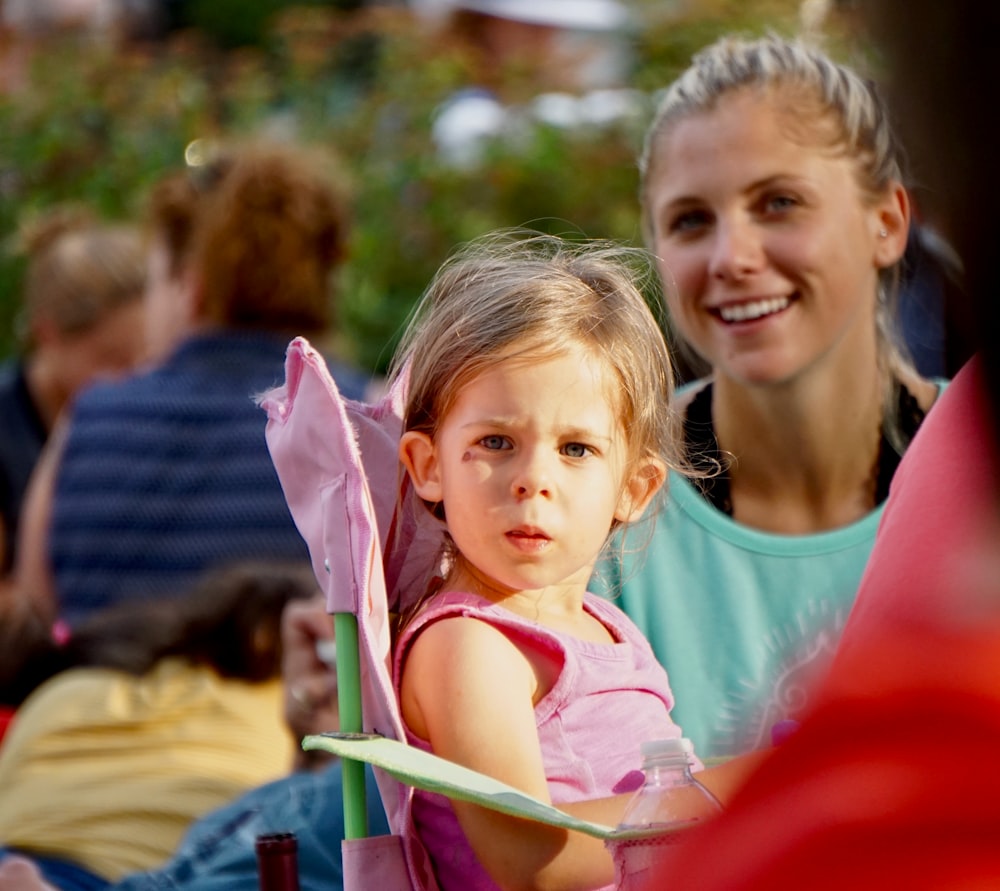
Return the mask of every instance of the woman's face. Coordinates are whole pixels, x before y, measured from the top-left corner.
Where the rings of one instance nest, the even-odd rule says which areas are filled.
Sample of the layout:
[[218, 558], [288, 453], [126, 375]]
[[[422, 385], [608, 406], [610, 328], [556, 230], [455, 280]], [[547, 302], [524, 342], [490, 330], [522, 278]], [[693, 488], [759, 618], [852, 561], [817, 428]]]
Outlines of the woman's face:
[[781, 383], [816, 368], [836, 369], [875, 358], [878, 269], [896, 263], [905, 248], [908, 214], [905, 192], [895, 187], [879, 200], [864, 195], [857, 181], [853, 159], [810, 141], [807, 127], [790, 128], [791, 119], [781, 109], [781, 94], [744, 90], [725, 96], [712, 110], [682, 118], [658, 139], [645, 190], [655, 251], [667, 290], [667, 301], [673, 322], [689, 344], [721, 374], [747, 384]]

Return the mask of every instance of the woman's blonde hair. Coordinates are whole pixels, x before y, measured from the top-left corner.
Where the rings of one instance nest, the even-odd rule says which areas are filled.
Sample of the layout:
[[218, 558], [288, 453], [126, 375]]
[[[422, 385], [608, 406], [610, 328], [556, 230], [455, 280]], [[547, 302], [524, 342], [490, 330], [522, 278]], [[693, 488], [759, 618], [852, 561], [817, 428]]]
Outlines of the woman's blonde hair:
[[620, 385], [613, 397], [633, 459], [654, 456], [670, 467], [680, 466], [680, 446], [672, 403], [673, 379], [671, 359], [658, 321], [643, 295], [643, 285], [652, 272], [646, 251], [600, 241], [576, 242], [525, 230], [504, 230], [469, 243], [443, 264], [420, 301], [394, 360], [392, 374], [408, 373], [408, 395], [403, 428], [433, 435], [463, 386], [489, 369], [512, 358], [539, 359], [555, 356], [574, 345], [582, 345], [604, 360]]
[[659, 141], [680, 118], [713, 110], [719, 100], [737, 90], [754, 89], [778, 91], [790, 120], [798, 122], [807, 138], [853, 159], [858, 183], [866, 195], [882, 195], [894, 181], [903, 181], [903, 156], [884, 103], [874, 83], [801, 40], [787, 40], [773, 35], [755, 39], [726, 36], [697, 53], [688, 69], [666, 89], [647, 133], [639, 165], [643, 180], [642, 190], [643, 204], [647, 204], [646, 188], [655, 165]]

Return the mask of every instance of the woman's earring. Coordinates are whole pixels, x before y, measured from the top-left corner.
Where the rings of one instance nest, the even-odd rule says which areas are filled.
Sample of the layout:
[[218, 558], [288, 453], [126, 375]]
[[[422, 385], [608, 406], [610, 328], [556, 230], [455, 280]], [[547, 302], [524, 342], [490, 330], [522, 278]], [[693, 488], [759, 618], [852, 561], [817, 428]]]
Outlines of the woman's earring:
[[885, 238], [888, 236], [888, 232], [885, 228], [881, 228], [878, 233], [880, 238]]

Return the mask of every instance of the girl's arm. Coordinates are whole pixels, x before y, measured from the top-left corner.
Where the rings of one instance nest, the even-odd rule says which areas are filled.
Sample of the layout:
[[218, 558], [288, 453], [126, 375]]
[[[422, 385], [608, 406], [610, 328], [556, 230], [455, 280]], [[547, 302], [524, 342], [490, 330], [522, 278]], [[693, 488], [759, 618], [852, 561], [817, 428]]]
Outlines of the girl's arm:
[[[440, 620], [423, 630], [412, 645], [406, 661], [401, 688], [402, 712], [410, 731], [429, 741], [434, 753], [506, 783], [551, 804], [535, 722], [534, 705], [554, 682], [557, 669], [521, 650], [499, 630], [483, 622], [465, 617]], [[611, 856], [602, 840], [502, 814], [467, 803], [453, 801], [454, 812], [475, 854], [497, 884], [506, 889], [591, 889], [612, 883], [614, 876]], [[766, 753], [752, 753], [699, 772], [698, 778], [724, 803]], [[558, 806], [574, 816], [611, 826], [618, 825], [632, 793]], [[703, 816], [704, 800], [699, 793], [692, 796], [691, 817]], [[681, 798], [691, 790], [679, 790]]]
[[[544, 662], [534, 662], [499, 630], [475, 619], [461, 617], [441, 620], [424, 629], [414, 642], [406, 659], [401, 688], [403, 717], [412, 732], [429, 741], [434, 753], [505, 782], [546, 802], [550, 801], [533, 709], [535, 701], [546, 691]], [[589, 889], [613, 882], [612, 859], [601, 840], [491, 811], [458, 801], [452, 803], [461, 827], [478, 859], [498, 885], [507, 889]], [[612, 825], [619, 821], [630, 795], [584, 803], [592, 819]]]
[[695, 777], [724, 805], [732, 799], [733, 795], [743, 784], [746, 780], [771, 753], [774, 749], [763, 749], [739, 755], [696, 773]]

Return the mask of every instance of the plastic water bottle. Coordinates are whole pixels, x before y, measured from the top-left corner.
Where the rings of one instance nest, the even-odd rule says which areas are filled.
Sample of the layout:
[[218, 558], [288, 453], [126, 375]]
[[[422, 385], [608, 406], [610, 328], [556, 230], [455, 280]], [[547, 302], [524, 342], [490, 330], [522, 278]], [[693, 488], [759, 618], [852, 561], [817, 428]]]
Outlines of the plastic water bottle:
[[674, 845], [699, 821], [722, 810], [716, 797], [692, 774], [693, 745], [686, 737], [649, 741], [642, 744], [644, 782], [628, 804], [616, 832], [606, 843], [612, 855], [615, 869], [615, 888], [619, 891], [636, 891], [647, 888], [652, 875], [663, 871]]
[[297, 838], [293, 832], [257, 835], [255, 845], [258, 867], [259, 891], [300, 891], [298, 864], [298, 853]]
[[619, 829], [665, 829], [674, 824], [687, 824], [720, 812], [722, 808], [717, 799], [692, 773], [693, 745], [686, 737], [647, 741], [642, 744], [644, 782], [627, 806]]

